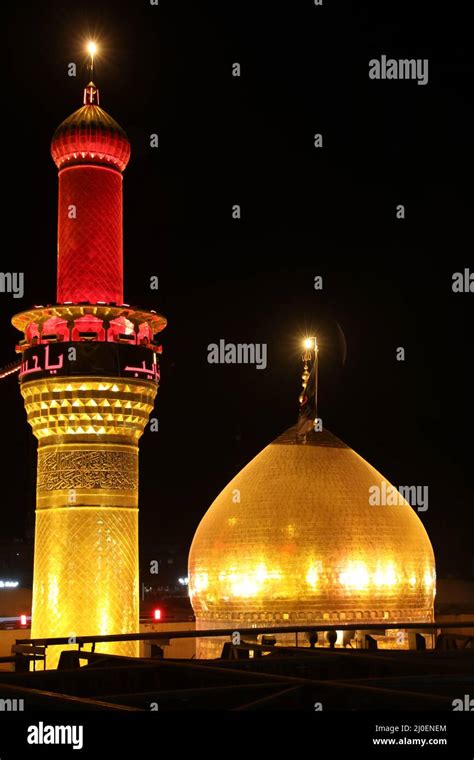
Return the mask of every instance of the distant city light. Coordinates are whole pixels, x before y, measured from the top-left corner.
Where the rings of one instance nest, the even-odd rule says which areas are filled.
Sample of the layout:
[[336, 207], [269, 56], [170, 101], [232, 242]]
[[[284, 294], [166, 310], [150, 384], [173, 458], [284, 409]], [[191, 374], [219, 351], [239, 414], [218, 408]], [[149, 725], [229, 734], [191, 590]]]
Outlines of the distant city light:
[[187, 577], [180, 577], [178, 580], [179, 584], [187, 586], [189, 582], [189, 578]]
[[27, 622], [27, 616], [24, 614], [23, 613], [20, 617], [20, 623], [22, 626], [26, 626]]
[[18, 587], [19, 583], [18, 581], [14, 581], [6, 580], [8, 581], [0, 580], [0, 588], [14, 588]]
[[161, 620], [161, 609], [155, 609], [154, 612], [154, 619], [157, 620]]

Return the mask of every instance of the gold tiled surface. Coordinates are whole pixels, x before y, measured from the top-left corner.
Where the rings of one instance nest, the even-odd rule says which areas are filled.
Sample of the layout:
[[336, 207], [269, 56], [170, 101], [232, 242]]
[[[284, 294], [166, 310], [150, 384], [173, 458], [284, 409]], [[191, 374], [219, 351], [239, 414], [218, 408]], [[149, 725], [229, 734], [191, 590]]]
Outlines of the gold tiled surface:
[[119, 380], [82, 378], [59, 378], [26, 382], [21, 385], [21, 389], [29, 422], [36, 437], [41, 441], [56, 436], [89, 436], [92, 440], [98, 436], [108, 436], [112, 435], [131, 438], [131, 442], [138, 441], [152, 411], [157, 388], [152, 382], [147, 383]]
[[[311, 433], [306, 445], [295, 443], [294, 431], [290, 429], [253, 459], [222, 491], [206, 513], [195, 534], [189, 557], [190, 594], [199, 629], [282, 625], [328, 622], [428, 622], [432, 620], [435, 589], [435, 562], [429, 538], [419, 517], [406, 501], [398, 506], [374, 506], [369, 503], [369, 488], [386, 479], [352, 450], [330, 434]], [[203, 639], [198, 648], [199, 656], [211, 656]]]
[[[126, 509], [76, 507], [37, 510], [36, 517], [32, 620], [31, 637], [72, 637], [80, 635], [102, 635], [137, 632], [139, 621], [138, 530], [138, 509]], [[96, 651], [107, 651], [117, 654], [137, 654], [137, 644], [111, 644]], [[54, 667], [54, 653], [48, 649], [48, 667]]]

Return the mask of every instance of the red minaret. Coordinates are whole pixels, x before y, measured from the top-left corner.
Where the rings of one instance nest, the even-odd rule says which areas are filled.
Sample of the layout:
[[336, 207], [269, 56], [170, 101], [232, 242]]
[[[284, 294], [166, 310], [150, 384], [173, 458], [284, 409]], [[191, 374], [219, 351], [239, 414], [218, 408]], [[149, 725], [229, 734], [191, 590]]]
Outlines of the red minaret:
[[[100, 107], [98, 89], [91, 80], [84, 90], [84, 104], [60, 125], [53, 136], [51, 151], [59, 173], [57, 304], [35, 307], [14, 316], [13, 323], [25, 335], [16, 348], [22, 355], [19, 379], [28, 419], [38, 442], [37, 494], [31, 638], [66, 637], [73, 645], [77, 636], [137, 633], [139, 626], [138, 522], [138, 443], [152, 411], [159, 381], [158, 355], [161, 350], [154, 337], [166, 326], [166, 319], [154, 311], [139, 310], [123, 303], [122, 210], [122, 175], [131, 154], [126, 132]], [[99, 646], [98, 650], [126, 655], [138, 655], [137, 642], [120, 642]], [[47, 650], [47, 665], [55, 665], [59, 651]]]
[[130, 156], [130, 147], [125, 131], [99, 105], [99, 91], [92, 81], [84, 88], [84, 105], [65, 120], [57, 129], [52, 139], [51, 152], [59, 172], [58, 243], [57, 303], [73, 303], [102, 301], [119, 304], [123, 302], [122, 200], [122, 175]]

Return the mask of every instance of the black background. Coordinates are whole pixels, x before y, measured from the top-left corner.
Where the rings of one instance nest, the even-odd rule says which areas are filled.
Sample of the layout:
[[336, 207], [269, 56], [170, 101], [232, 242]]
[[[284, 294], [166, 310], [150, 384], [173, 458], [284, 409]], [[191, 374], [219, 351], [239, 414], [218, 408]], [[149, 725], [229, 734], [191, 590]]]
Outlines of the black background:
[[[90, 34], [100, 43], [96, 78], [103, 106], [128, 131], [133, 153], [124, 178], [125, 301], [164, 312], [170, 322], [163, 337], [162, 380], [157, 403], [160, 432], [146, 432], [141, 442], [141, 541], [175, 541], [186, 548], [203, 513], [227, 481], [264, 446], [295, 421], [301, 373], [300, 342], [306, 334], [317, 334], [320, 345], [320, 413], [325, 424], [395, 484], [429, 485], [429, 511], [420, 514], [433, 542], [439, 574], [472, 577], [472, 374], [472, 294], [453, 294], [452, 274], [472, 264], [471, 187], [472, 108], [468, 98], [473, 73], [468, 58], [471, 31], [460, 3], [367, 3], [259, 2], [193, 2], [161, 0], [157, 8], [145, 2], [52, 2], [3, 5], [4, 46], [2, 70], [4, 207], [2, 272], [25, 272], [26, 288], [23, 300], [0, 293], [1, 365], [12, 361], [18, 333], [9, 324], [13, 312], [55, 301], [57, 173], [48, 151], [54, 128], [81, 104], [86, 75], [84, 45]], [[28, 425], [14, 375], [0, 383], [2, 424], [2, 536], [22, 536], [33, 526], [36, 444]], [[429, 83], [424, 87], [412, 81], [370, 81], [367, 61], [384, 54], [394, 58], [429, 58]], [[207, 345], [219, 341], [268, 343], [268, 368], [208, 365]], [[242, 220], [231, 219], [232, 204], [242, 205]], [[396, 204], [405, 204], [406, 220], [395, 219]], [[68, 62], [78, 63], [78, 77], [67, 77]], [[313, 148], [313, 135], [323, 133], [324, 149]], [[159, 133], [159, 149], [149, 148], [149, 134]], [[406, 362], [395, 361], [396, 347], [406, 348]], [[315, 275], [324, 276], [323, 292], [313, 289]], [[241, 78], [230, 76], [233, 62], [241, 62]], [[159, 275], [159, 292], [149, 289], [151, 275]]]

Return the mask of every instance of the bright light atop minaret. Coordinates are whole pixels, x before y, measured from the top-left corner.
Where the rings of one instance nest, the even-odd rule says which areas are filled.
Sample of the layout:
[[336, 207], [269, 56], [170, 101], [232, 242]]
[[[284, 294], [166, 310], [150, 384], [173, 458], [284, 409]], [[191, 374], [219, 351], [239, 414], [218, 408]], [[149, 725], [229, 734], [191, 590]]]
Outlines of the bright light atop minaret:
[[96, 53], [97, 51], [97, 46], [95, 42], [94, 41], [90, 41], [87, 46], [87, 51], [92, 58]]

